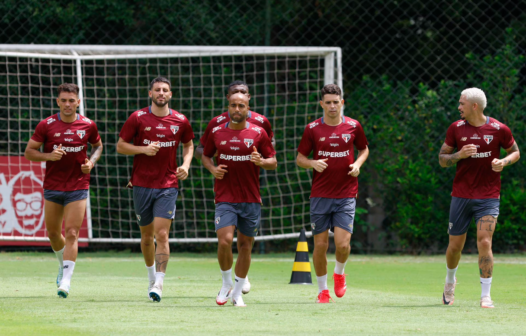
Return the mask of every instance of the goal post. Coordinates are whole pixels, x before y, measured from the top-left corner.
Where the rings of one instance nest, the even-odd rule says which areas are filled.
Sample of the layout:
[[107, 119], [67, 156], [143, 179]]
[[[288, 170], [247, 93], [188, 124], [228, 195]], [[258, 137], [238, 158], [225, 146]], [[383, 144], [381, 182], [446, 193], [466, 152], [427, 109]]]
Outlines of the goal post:
[[[319, 105], [319, 91], [323, 85], [333, 83], [342, 87], [341, 49], [337, 47], [137, 46], [73, 45], [0, 45], [0, 126], [0, 237], [0, 241], [47, 242], [43, 220], [43, 195], [31, 204], [27, 195], [41, 192], [45, 166], [40, 163], [31, 163], [23, 158], [25, 146], [39, 121], [58, 111], [55, 101], [57, 88], [63, 81], [79, 85], [81, 104], [78, 112], [96, 122], [104, 145], [103, 155], [92, 173], [87, 213], [79, 241], [113, 243], [140, 242], [140, 233], [135, 216], [131, 190], [124, 187], [130, 179], [133, 157], [116, 154], [116, 145], [121, 127], [132, 112], [149, 105], [148, 90], [150, 81], [161, 74], [171, 80], [173, 96], [169, 106], [188, 117], [196, 137], [193, 142], [196, 146], [209, 120], [227, 110], [226, 88], [233, 80], [243, 80], [249, 85], [251, 96], [250, 109], [264, 115], [270, 120], [275, 134], [278, 170], [261, 173], [263, 235], [256, 236], [256, 241], [297, 237], [301, 229], [309, 224], [309, 198], [312, 172], [296, 167], [296, 153], [305, 125], [321, 116], [323, 111]], [[181, 182], [176, 214], [170, 233], [170, 242], [215, 242], [213, 176], [194, 158], [188, 179]], [[177, 160], [182, 160], [180, 147]]]

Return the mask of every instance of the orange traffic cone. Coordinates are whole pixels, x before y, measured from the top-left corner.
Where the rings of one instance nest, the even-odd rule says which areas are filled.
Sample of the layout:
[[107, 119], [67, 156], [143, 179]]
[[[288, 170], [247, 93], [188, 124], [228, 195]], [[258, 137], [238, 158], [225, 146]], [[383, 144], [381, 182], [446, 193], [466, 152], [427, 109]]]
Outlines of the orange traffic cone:
[[300, 233], [299, 241], [297, 245], [296, 253], [292, 271], [291, 279], [289, 284], [308, 284], [312, 285], [311, 270], [309, 259], [309, 255], [307, 241], [305, 231], [303, 228]]

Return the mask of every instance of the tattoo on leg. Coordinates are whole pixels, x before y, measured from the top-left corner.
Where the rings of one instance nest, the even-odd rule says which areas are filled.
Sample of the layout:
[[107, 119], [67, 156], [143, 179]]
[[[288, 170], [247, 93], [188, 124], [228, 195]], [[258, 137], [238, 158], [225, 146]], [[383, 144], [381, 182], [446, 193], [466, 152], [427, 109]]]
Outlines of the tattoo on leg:
[[157, 272], [167, 273], [166, 272], [167, 265], [169, 258], [169, 254], [160, 254], [160, 253], [155, 255], [156, 271]]
[[488, 278], [492, 277], [493, 265], [493, 258], [489, 256], [483, 256], [479, 257], [479, 265], [480, 277], [483, 278]]
[[492, 218], [493, 219], [487, 219], [483, 217], [484, 218], [479, 219], [478, 226], [480, 231], [484, 230], [483, 229], [483, 226], [485, 226], [485, 224], [488, 224], [489, 229], [486, 229], [486, 231], [492, 231], [491, 227], [495, 222], [496, 221]]

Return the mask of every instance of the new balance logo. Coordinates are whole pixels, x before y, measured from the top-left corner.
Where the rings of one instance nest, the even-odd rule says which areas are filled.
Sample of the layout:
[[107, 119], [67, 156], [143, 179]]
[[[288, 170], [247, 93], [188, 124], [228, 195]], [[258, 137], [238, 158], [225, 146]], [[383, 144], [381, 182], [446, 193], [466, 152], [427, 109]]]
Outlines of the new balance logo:
[[63, 269], [69, 268], [69, 265], [65, 265], [64, 264]]

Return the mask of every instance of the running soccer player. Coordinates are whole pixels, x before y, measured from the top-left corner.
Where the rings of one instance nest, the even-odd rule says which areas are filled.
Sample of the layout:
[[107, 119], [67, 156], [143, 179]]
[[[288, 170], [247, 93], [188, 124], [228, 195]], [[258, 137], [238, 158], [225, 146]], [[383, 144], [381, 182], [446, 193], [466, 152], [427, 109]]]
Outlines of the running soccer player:
[[[329, 230], [333, 231], [336, 250], [336, 264], [334, 270], [334, 290], [337, 297], [343, 297], [346, 291], [344, 268], [350, 253], [350, 243], [353, 227], [358, 189], [358, 177], [361, 167], [369, 155], [368, 143], [361, 125], [358, 121], [342, 115], [341, 111], [344, 103], [341, 90], [337, 85], [330, 84], [322, 87], [320, 104], [324, 112], [324, 116], [307, 125], [298, 149], [297, 162], [298, 166], [308, 169], [314, 169], [310, 202], [311, 206], [311, 222], [314, 239], [313, 261], [318, 283], [318, 292], [317, 303], [329, 303], [331, 299], [327, 285], [327, 260], [326, 255], [329, 244]], [[354, 161], [354, 146], [358, 151], [357, 157]], [[307, 158], [313, 151], [313, 159]]]
[[[214, 188], [216, 208], [215, 217], [215, 227], [218, 238], [218, 259], [222, 274], [223, 284], [216, 298], [217, 305], [224, 305], [230, 297], [234, 306], [245, 306], [242, 296], [242, 289], [250, 266], [252, 245], [259, 228], [261, 213], [261, 201], [259, 185], [259, 177], [260, 167], [266, 170], [274, 170], [277, 166], [274, 149], [266, 132], [259, 127], [247, 122], [249, 111], [249, 97], [242, 93], [237, 93], [230, 96], [228, 109], [230, 121], [213, 128], [205, 146], [202, 161], [204, 167], [210, 171], [215, 178], [215, 184]], [[233, 262], [232, 245], [234, 232], [237, 227], [238, 255], [235, 271], [235, 285], [232, 291], [232, 266]], [[215, 166], [212, 159], [217, 152], [217, 166]]]
[[[491, 117], [484, 115], [484, 110], [487, 105], [487, 100], [483, 91], [477, 88], [469, 88], [461, 92], [458, 109], [461, 119], [451, 124], [447, 131], [445, 142], [442, 146], [439, 155], [439, 162], [442, 167], [450, 167], [456, 165], [456, 173], [454, 178], [448, 230], [449, 238], [449, 244], [446, 253], [446, 260], [447, 272], [442, 299], [443, 304], [452, 305], [454, 301], [454, 292], [456, 284], [456, 273], [466, 239], [467, 232], [472, 218], [474, 218], [477, 226], [477, 244], [479, 255], [479, 263], [481, 290], [480, 307], [485, 308], [495, 308], [490, 295], [493, 270], [492, 237], [496, 227], [500, 201], [501, 173], [505, 167], [511, 165], [519, 160], [520, 152], [510, 130], [506, 125]], [[508, 155], [502, 159], [499, 159], [501, 147], [505, 149]]]
[[[229, 111], [227, 111], [213, 118], [208, 124], [200, 140], [200, 144], [196, 148], [194, 154], [195, 158], [201, 160], [204, 148], [205, 145], [212, 129], [229, 121], [230, 121]], [[264, 115], [249, 110], [247, 118], [248, 122], [264, 129], [271, 141], [274, 148], [275, 146], [275, 141], [270, 122]], [[241, 93], [246, 95], [250, 99], [249, 87], [245, 82], [238, 80], [229, 84], [228, 88], [228, 92], [226, 96], [227, 100], [228, 100], [230, 96], [236, 93]], [[251, 286], [247, 274], [242, 291], [243, 295], [249, 293]]]
[[[51, 246], [59, 262], [59, 269], [56, 281], [58, 288], [57, 295], [63, 298], [68, 298], [72, 277], [78, 252], [78, 237], [85, 213], [90, 179], [90, 173], [102, 153], [103, 147], [97, 128], [94, 122], [76, 112], [80, 102], [78, 85], [65, 83], [58, 86], [58, 96], [56, 100], [60, 112], [41, 121], [37, 126], [33, 135], [29, 141], [25, 150], [25, 157], [31, 161], [46, 161], [46, 169], [44, 182], [45, 214], [45, 224]], [[88, 142], [92, 147], [91, 157], [87, 159], [87, 152]], [[61, 233], [64, 221], [65, 237]], [[38, 151], [43, 144], [43, 152]]]
[[[148, 297], [155, 302], [161, 302], [163, 283], [170, 252], [169, 245], [169, 232], [172, 220], [175, 215], [178, 192], [178, 181], [187, 179], [193, 153], [193, 141], [194, 135], [188, 119], [182, 114], [169, 108], [168, 104], [172, 96], [170, 81], [164, 77], [157, 77], [150, 84], [149, 96], [152, 100], [152, 105], [132, 113], [123, 126], [117, 145], [117, 152], [126, 155], [134, 155], [134, 160], [131, 180], [128, 186], [133, 188], [134, 207], [141, 233], [141, 248], [145, 261], [149, 280]], [[183, 143], [183, 163], [179, 168], [177, 164], [177, 150], [179, 143]], [[154, 244], [154, 236], [157, 244], [157, 249]]]

